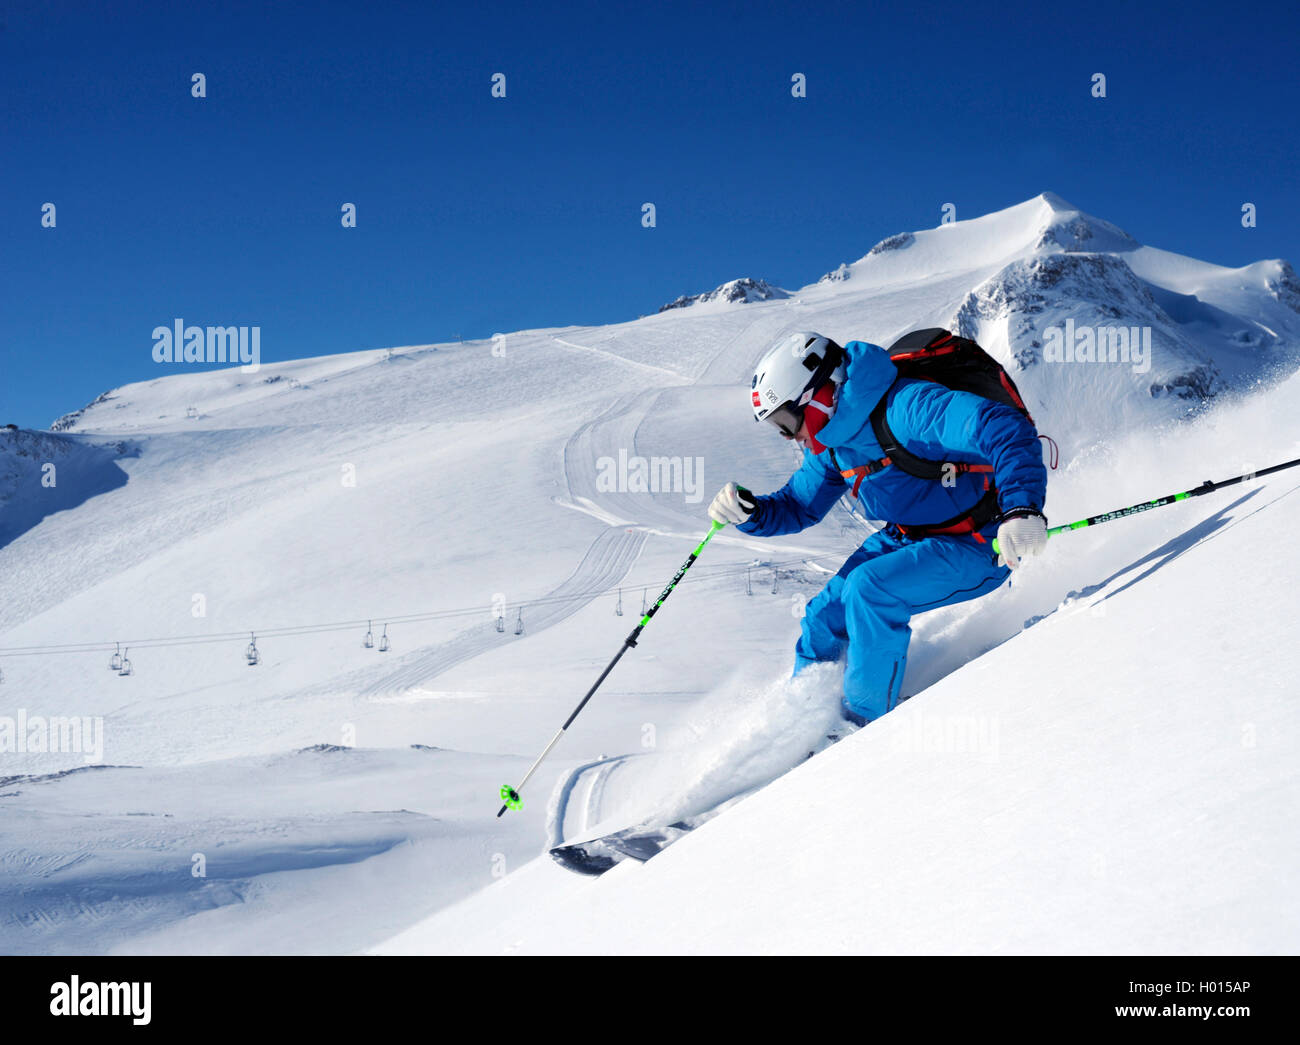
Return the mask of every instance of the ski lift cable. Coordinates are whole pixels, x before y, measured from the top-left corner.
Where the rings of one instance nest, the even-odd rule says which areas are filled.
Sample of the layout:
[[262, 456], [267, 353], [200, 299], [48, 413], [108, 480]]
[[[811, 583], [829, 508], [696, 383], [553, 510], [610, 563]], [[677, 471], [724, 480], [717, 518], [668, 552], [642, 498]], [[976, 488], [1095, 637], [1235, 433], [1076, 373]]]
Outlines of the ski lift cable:
[[[202, 636], [161, 636], [130, 640], [130, 645], [138, 649], [159, 649], [227, 643], [241, 640], [249, 633], [241, 630]], [[115, 645], [107, 640], [72, 644], [51, 644], [0, 648], [0, 657], [7, 657], [111, 652]], [[355, 630], [361, 622], [347, 621], [257, 629], [265, 637], [295, 637]], [[420, 623], [482, 615], [482, 605], [392, 618], [394, 623]], [[538, 608], [592, 599], [612, 593], [614, 588], [597, 591], [574, 592], [560, 596], [545, 597], [521, 602], [516, 605]], [[711, 582], [726, 580], [737, 574], [733, 572], [703, 579], [698, 587], [713, 586]], [[817, 562], [826, 557], [805, 557], [792, 563]]]
[[[323, 632], [357, 628], [362, 624], [371, 625], [372, 618], [324, 622], [255, 629], [266, 636], [288, 636], [301, 633]], [[570, 602], [579, 599], [592, 599], [604, 595], [615, 594], [626, 584], [618, 584], [602, 589], [589, 589], [522, 600], [515, 604], [531, 607]], [[241, 638], [250, 632], [246, 629], [200, 636], [167, 636], [128, 641], [133, 645], [150, 644], [157, 645], [228, 641]], [[388, 617], [389, 623], [410, 623], [481, 614], [484, 606], [479, 605], [459, 607]], [[47, 650], [82, 652], [111, 649], [120, 644], [107, 641], [0, 648], [0, 654], [15, 654]], [[770, 568], [795, 567], [804, 562], [815, 562], [839, 557], [839, 553], [817, 556], [801, 556], [793, 559], [768, 561], [763, 564]], [[702, 577], [721, 579], [741, 574], [750, 568], [750, 564], [732, 565], [721, 568], [715, 566], [712, 572], [702, 568], [699, 572]]]
[[[158, 636], [121, 642], [104, 640], [78, 643], [46, 644], [0, 648], [0, 657], [10, 657], [105, 652], [112, 652], [126, 645], [139, 649], [153, 649], [226, 643], [242, 639], [251, 634], [248, 629], [198, 636]], [[354, 630], [363, 625], [372, 626], [373, 618], [300, 624], [256, 629], [256, 633], [268, 637], [291, 637]], [[618, 584], [602, 589], [589, 589], [522, 600], [515, 605], [531, 609], [593, 599], [617, 593], [625, 584]], [[388, 617], [390, 624], [420, 623], [480, 615], [485, 611], [481, 604]], [[749, 564], [701, 564], [696, 587], [707, 586], [743, 575], [750, 569]], [[768, 567], [777, 569], [838, 558], [841, 552], [763, 563]]]

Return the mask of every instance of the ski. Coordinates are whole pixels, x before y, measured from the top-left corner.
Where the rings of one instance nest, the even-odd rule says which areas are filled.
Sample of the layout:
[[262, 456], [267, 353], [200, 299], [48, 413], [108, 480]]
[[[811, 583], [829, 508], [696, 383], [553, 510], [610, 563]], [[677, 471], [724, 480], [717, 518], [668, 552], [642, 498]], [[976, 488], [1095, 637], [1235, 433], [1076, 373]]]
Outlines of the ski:
[[647, 822], [583, 841], [558, 845], [549, 850], [551, 857], [564, 868], [582, 874], [597, 877], [627, 859], [644, 863], [684, 836], [758, 789], [753, 788], [706, 811], [662, 826]]

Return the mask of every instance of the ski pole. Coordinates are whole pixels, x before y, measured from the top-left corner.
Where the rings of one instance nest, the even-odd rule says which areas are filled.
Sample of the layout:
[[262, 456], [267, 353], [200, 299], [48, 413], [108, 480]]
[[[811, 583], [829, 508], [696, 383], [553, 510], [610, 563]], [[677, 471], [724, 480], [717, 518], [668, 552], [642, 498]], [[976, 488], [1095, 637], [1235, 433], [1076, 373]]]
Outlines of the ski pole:
[[[1050, 528], [1047, 532], [1049, 537], [1068, 531], [1084, 528], [1122, 518], [1191, 498], [1215, 492], [1221, 489], [1300, 465], [1300, 458], [1218, 482], [1207, 481], [1200, 486], [1185, 492], [1169, 495], [1067, 524]], [[994, 555], [1000, 555], [999, 541], [995, 538], [992, 543]]]
[[725, 524], [714, 520], [708, 532], [677, 571], [655, 602], [645, 613], [619, 650], [526, 773], [516, 789], [504, 784], [499, 791], [503, 804], [497, 814], [498, 819], [510, 808], [519, 809], [522, 805], [520, 793], [531, 777], [570, 726], [628, 649], [636, 646], [641, 632], [663, 604], [711, 539]]

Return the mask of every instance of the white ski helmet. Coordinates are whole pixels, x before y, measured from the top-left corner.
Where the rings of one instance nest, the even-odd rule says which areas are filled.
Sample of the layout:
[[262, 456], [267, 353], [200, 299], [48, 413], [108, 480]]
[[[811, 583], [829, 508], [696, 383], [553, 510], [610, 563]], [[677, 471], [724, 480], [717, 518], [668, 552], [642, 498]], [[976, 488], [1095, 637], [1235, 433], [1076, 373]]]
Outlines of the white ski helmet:
[[792, 333], [781, 338], [758, 363], [752, 381], [752, 406], [756, 421], [764, 420], [784, 406], [799, 415], [815, 393], [832, 375], [842, 361], [843, 351], [841, 347], [821, 334], [807, 331]]

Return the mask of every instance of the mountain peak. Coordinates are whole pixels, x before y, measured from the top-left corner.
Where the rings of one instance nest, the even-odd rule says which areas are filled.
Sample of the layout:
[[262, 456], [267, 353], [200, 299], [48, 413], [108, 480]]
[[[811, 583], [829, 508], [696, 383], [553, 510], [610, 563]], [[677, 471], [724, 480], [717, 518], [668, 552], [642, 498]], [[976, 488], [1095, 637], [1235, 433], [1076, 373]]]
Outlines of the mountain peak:
[[1045, 191], [1034, 198], [1041, 201], [1053, 210], [1060, 212], [1074, 212], [1079, 210], [1057, 194], [1050, 191]]
[[1050, 252], [1058, 248], [1066, 252], [1126, 252], [1137, 248], [1142, 245], [1125, 231], [1114, 224], [1085, 213], [1054, 193], [1047, 190], [1030, 202], [1038, 202], [1047, 212], [1041, 215], [1034, 250], [1038, 252]]
[[688, 307], [699, 303], [717, 301], [732, 303], [745, 303], [790, 297], [790, 293], [763, 280], [744, 277], [724, 283], [711, 291], [693, 295], [684, 295], [660, 307], [659, 312]]
[[1084, 212], [1054, 192], [1045, 191], [1036, 196], [1000, 210], [911, 232], [901, 232], [879, 241], [857, 264], [869, 262], [877, 272], [890, 272], [893, 282], [924, 278], [932, 271], [952, 269], [955, 258], [972, 268], [1004, 264], [1017, 257], [1056, 253], [1124, 253], [1138, 249], [1142, 245], [1120, 227]]

